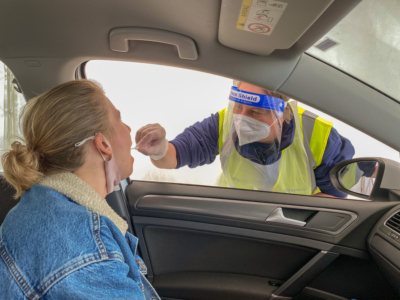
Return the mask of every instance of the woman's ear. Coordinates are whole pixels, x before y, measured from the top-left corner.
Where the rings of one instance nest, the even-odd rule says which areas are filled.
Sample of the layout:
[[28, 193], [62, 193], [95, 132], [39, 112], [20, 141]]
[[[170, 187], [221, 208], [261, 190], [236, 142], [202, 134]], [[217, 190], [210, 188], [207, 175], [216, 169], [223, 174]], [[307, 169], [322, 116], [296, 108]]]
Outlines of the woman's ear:
[[104, 134], [98, 133], [100, 134], [96, 134], [94, 141], [95, 145], [100, 152], [104, 158], [107, 161], [111, 159], [112, 153], [113, 153], [111, 147], [104, 136], [102, 135]]

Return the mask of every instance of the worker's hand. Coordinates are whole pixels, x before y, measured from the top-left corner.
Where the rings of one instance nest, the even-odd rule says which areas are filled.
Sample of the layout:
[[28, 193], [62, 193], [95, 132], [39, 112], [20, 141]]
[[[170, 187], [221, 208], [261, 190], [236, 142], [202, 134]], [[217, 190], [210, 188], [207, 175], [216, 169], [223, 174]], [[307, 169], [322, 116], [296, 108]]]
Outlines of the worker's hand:
[[168, 142], [165, 137], [166, 137], [166, 132], [164, 128], [158, 124], [150, 124], [141, 128], [137, 131], [135, 139], [136, 143], [136, 149], [145, 155], [150, 156], [154, 160], [159, 160], [163, 158], [167, 152], [168, 148]]
[[313, 195], [314, 196], [322, 197], [335, 198], [340, 198], [332, 195], [331, 195], [323, 193], [318, 193]]
[[379, 167], [377, 166], [375, 166], [375, 170], [373, 174], [372, 174], [370, 178], [376, 178]]

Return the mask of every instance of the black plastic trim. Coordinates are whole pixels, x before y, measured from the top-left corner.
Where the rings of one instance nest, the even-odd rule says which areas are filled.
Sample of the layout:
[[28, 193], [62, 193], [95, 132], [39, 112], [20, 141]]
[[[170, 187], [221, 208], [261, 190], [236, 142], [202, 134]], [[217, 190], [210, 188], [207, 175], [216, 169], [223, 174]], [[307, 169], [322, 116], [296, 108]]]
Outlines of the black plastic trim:
[[[145, 226], [150, 225], [156, 225], [166, 227], [182, 228], [187, 229], [226, 234], [237, 236], [253, 238], [283, 243], [310, 248], [318, 250], [323, 250], [354, 257], [364, 259], [370, 259], [367, 253], [363, 251], [346, 247], [339, 246], [311, 239], [275, 233], [228, 226], [218, 225], [205, 223], [185, 221], [147, 217], [141, 217], [137, 216], [132, 218], [135, 227], [138, 234], [139, 240], [144, 240], [143, 232], [142, 231]], [[144, 247], [142, 253], [147, 252], [147, 250], [143, 242], [139, 245]]]
[[[335, 188], [338, 190], [351, 195], [362, 198], [374, 201], [389, 201], [389, 190], [381, 188], [380, 187], [383, 178], [385, 167], [385, 163], [384, 159], [376, 157], [364, 157], [360, 158], [357, 158], [343, 161], [335, 166], [335, 167], [331, 169], [330, 174], [331, 181]], [[369, 196], [362, 194], [353, 192], [349, 190], [342, 185], [338, 179], [338, 174], [342, 168], [352, 163], [359, 162], [362, 161], [370, 161], [377, 162], [379, 165], [378, 171], [375, 180], [374, 186]]]
[[86, 74], [86, 66], [89, 61], [86, 61], [84, 62], [78, 66], [75, 72], [75, 79], [87, 79]]
[[136, 209], [143, 210], [169, 211], [192, 214], [203, 215], [212, 215], [218, 217], [233, 219], [239, 219], [251, 222], [258, 222], [262, 224], [271, 222], [266, 221], [267, 217], [278, 207], [285, 208], [292, 210], [296, 210], [300, 212], [309, 210], [316, 213], [321, 212], [344, 215], [348, 216], [347, 221], [334, 231], [318, 228], [317, 222], [312, 222], [313, 219], [309, 220], [311, 225], [308, 224], [304, 227], [275, 223], [276, 226], [293, 227], [301, 230], [318, 231], [334, 235], [338, 234], [347, 228], [350, 224], [356, 220], [357, 216], [354, 212], [314, 207], [292, 205], [288, 205], [273, 203], [264, 203], [247, 201], [229, 200], [223, 200], [216, 198], [191, 197], [156, 195], [148, 194], [141, 198], [136, 204]]
[[269, 279], [261, 277], [235, 274], [204, 272], [179, 272], [175, 273], [158, 275], [154, 280], [153, 285], [159, 294], [163, 299], [169, 299], [218, 300], [222, 299], [239, 300], [245, 299], [260, 300], [268, 299], [277, 288], [268, 284]]
[[385, 240], [380, 237], [381, 236], [375, 235], [372, 239], [370, 243], [372, 248], [373, 248], [387, 259], [394, 265], [399, 269], [400, 269], [400, 251]]
[[400, 297], [400, 262], [399, 258], [400, 252], [400, 244], [397, 240], [398, 236], [393, 237], [394, 231], [383, 224], [395, 213], [399, 211], [400, 205], [397, 205], [383, 216], [377, 223], [371, 232], [368, 238], [369, 251], [374, 261], [382, 271], [394, 289]]
[[[397, 210], [389, 216], [383, 224], [387, 229], [394, 232], [394, 236], [393, 234], [389, 235], [397, 242], [400, 243], [400, 231], [398, 230], [396, 230], [388, 226], [387, 223], [394, 215], [400, 212], [400, 210]], [[397, 236], [395, 235], [398, 234]]]
[[400, 273], [398, 268], [390, 261], [373, 248], [371, 248], [371, 255], [374, 261], [376, 262], [383, 274], [394, 289], [394, 290], [400, 298], [400, 274]]
[[[204, 223], [256, 230], [266, 232], [272, 232], [289, 236], [306, 238], [337, 245], [341, 247], [345, 247], [349, 249], [360, 250], [364, 253], [367, 249], [366, 240], [370, 231], [375, 225], [378, 220], [389, 210], [397, 204], [393, 202], [368, 202], [317, 197], [244, 190], [205, 186], [139, 181], [132, 181], [130, 185], [126, 188], [126, 193], [133, 220], [140, 216], [146, 217], [161, 218], [173, 221], [179, 220]], [[300, 228], [279, 226], [274, 223], [260, 222], [251, 222], [244, 220], [234, 219], [205, 215], [199, 215], [169, 211], [145, 210], [137, 209], [136, 204], [141, 198], [149, 194], [170, 196], [203, 197], [217, 198], [222, 201], [227, 200], [253, 201], [263, 203], [275, 203], [281, 205], [290, 205], [297, 204], [307, 207], [319, 207], [329, 209], [341, 209], [347, 211], [354, 212], [358, 216], [356, 220], [347, 227], [344, 231], [337, 235], [331, 235], [326, 233], [315, 231], [307, 231]]]
[[316, 278], [320, 272], [321, 272], [335, 260], [339, 256], [337, 253], [333, 253], [325, 251], [322, 251], [317, 254], [305, 265], [274, 292], [274, 296], [288, 297], [292, 298], [299, 294], [302, 290]]

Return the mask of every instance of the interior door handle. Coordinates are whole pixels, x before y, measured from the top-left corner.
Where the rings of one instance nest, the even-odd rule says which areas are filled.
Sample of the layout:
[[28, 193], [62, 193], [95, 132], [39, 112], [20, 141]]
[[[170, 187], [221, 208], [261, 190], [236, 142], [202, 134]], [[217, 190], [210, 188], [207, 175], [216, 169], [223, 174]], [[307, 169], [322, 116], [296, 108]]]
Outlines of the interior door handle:
[[302, 226], [306, 225], [306, 222], [301, 221], [288, 218], [287, 218], [283, 215], [283, 211], [281, 207], [277, 208], [267, 217], [266, 221], [271, 222], [280, 223], [285, 224], [298, 226]]
[[190, 60], [197, 60], [198, 56], [196, 46], [193, 39], [183, 35], [163, 30], [147, 28], [119, 28], [113, 29], [110, 33], [110, 46], [111, 50], [119, 52], [128, 52], [129, 48], [129, 40], [136, 40], [149, 41], [170, 44], [175, 45], [178, 49], [178, 53], [180, 58]]

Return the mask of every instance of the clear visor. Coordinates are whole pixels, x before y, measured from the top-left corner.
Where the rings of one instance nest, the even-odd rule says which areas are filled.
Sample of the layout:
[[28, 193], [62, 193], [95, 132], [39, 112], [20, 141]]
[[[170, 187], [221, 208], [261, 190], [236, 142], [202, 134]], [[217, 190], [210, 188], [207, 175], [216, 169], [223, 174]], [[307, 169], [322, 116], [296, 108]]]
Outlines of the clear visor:
[[[257, 150], [263, 149], [263, 156], [273, 153], [278, 153], [282, 134], [283, 113], [285, 106], [285, 102], [281, 99], [262, 94], [258, 94], [240, 90], [236, 87], [232, 87], [229, 99], [229, 103], [227, 113], [227, 117], [232, 119], [229, 125], [229, 130], [234, 141], [236, 147], [244, 147], [248, 148], [250, 144], [257, 146]], [[260, 159], [264, 161], [265, 159]]]

